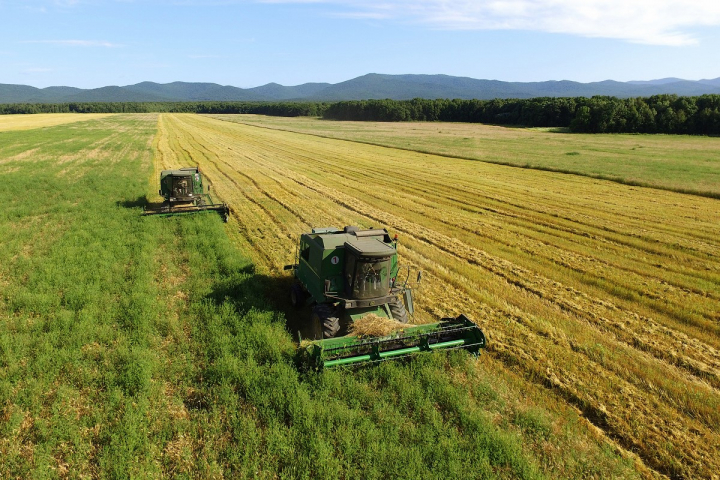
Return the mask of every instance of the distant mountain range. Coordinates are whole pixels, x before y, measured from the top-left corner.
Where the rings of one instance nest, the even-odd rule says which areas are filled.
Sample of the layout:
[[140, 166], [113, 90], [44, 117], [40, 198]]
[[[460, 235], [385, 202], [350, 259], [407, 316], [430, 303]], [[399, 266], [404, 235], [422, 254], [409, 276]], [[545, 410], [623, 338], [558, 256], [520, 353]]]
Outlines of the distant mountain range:
[[308, 83], [296, 86], [285, 86], [274, 83], [247, 89], [210, 83], [175, 82], [166, 84], [146, 82], [125, 86], [110, 86], [94, 89], [83, 89], [71, 87], [49, 87], [41, 89], [23, 85], [0, 84], [0, 103], [125, 102], [212, 101], [328, 101], [374, 99], [450, 98], [473, 99], [555, 97], [571, 97], [603, 95], [621, 97], [642, 97], [664, 93], [691, 96], [706, 94], [720, 94], [720, 78], [695, 81], [672, 78], [644, 81], [619, 82], [610, 80], [600, 82], [584, 83], [568, 81], [522, 82], [508, 82], [441, 75], [400, 75], [369, 74], [336, 84], [324, 83]]

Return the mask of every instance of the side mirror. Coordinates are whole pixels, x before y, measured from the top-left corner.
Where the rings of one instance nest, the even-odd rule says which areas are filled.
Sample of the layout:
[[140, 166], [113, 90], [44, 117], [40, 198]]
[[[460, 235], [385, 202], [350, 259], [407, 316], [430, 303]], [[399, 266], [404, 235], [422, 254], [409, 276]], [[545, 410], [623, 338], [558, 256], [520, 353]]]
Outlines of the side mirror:
[[422, 271], [420, 271], [422, 270], [418, 271], [417, 280], [415, 281], [419, 284], [421, 282], [422, 276]]
[[162, 195], [162, 190], [159, 190], [159, 195]]
[[211, 189], [211, 185], [208, 185], [208, 193]]

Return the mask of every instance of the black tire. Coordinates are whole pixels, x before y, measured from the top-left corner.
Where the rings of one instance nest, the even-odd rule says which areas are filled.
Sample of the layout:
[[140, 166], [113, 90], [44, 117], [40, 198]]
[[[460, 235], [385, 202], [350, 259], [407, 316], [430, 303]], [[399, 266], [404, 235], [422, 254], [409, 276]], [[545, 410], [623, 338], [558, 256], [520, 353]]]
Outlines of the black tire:
[[324, 338], [334, 338], [339, 333], [340, 329], [340, 322], [338, 316], [331, 316], [333, 317], [328, 317], [324, 319], [323, 324], [323, 334]]
[[390, 312], [394, 320], [401, 323], [408, 323], [408, 314], [404, 304], [399, 298], [395, 297], [394, 301], [390, 302], [389, 305]]
[[333, 305], [327, 304], [318, 304], [313, 307], [312, 315], [313, 319], [313, 324], [319, 324], [321, 328], [323, 338], [334, 338], [340, 330], [340, 320], [337, 314], [337, 310]]
[[306, 292], [304, 291], [302, 287], [299, 283], [296, 283], [291, 286], [290, 298], [292, 306], [296, 308], [301, 308], [305, 303], [307, 296]]

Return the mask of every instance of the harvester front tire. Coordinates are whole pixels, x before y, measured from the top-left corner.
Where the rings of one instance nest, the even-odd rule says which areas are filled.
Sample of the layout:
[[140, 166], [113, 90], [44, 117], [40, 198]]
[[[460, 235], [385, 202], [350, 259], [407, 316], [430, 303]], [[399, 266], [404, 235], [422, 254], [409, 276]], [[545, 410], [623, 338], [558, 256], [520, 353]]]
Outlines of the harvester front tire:
[[334, 338], [338, 333], [340, 329], [340, 322], [337, 316], [327, 317], [323, 322], [323, 334], [324, 338]]
[[390, 312], [394, 320], [401, 323], [408, 323], [408, 314], [404, 304], [400, 299], [396, 297], [394, 302], [389, 303]]
[[322, 329], [322, 334], [323, 338], [334, 338], [340, 330], [340, 320], [337, 314], [336, 309], [333, 305], [323, 304], [318, 304], [313, 307], [313, 323], [318, 322]]

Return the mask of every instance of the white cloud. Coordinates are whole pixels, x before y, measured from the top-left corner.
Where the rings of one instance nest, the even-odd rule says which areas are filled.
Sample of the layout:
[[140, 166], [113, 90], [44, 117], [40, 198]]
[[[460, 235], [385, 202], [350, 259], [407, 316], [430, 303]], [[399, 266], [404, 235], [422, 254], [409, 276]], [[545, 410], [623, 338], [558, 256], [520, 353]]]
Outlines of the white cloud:
[[588, 37], [609, 38], [644, 44], [682, 46], [699, 43], [693, 32], [698, 27], [720, 27], [720, 3], [716, 0], [21, 0], [0, 0], [0, 4], [9, 2], [40, 9], [51, 8], [63, 8], [112, 3], [153, 3], [174, 6], [188, 5], [223, 8], [235, 4], [251, 3], [324, 5], [333, 9], [328, 14], [336, 17], [375, 20], [391, 20], [421, 24], [431, 28], [455, 30], [523, 30], [567, 34]]
[[716, 0], [574, 0], [259, 0], [264, 3], [323, 3], [342, 7], [345, 12], [340, 15], [349, 17], [380, 19], [387, 18], [424, 24], [433, 28], [467, 30], [521, 30], [568, 34], [581, 36], [619, 39], [635, 43], [680, 46], [698, 43], [692, 32], [695, 27], [720, 26], [720, 3]]
[[18, 43], [50, 44], [80, 47], [93, 47], [116, 48], [124, 46], [122, 45], [104, 41], [86, 40], [38, 40], [22, 41]]

